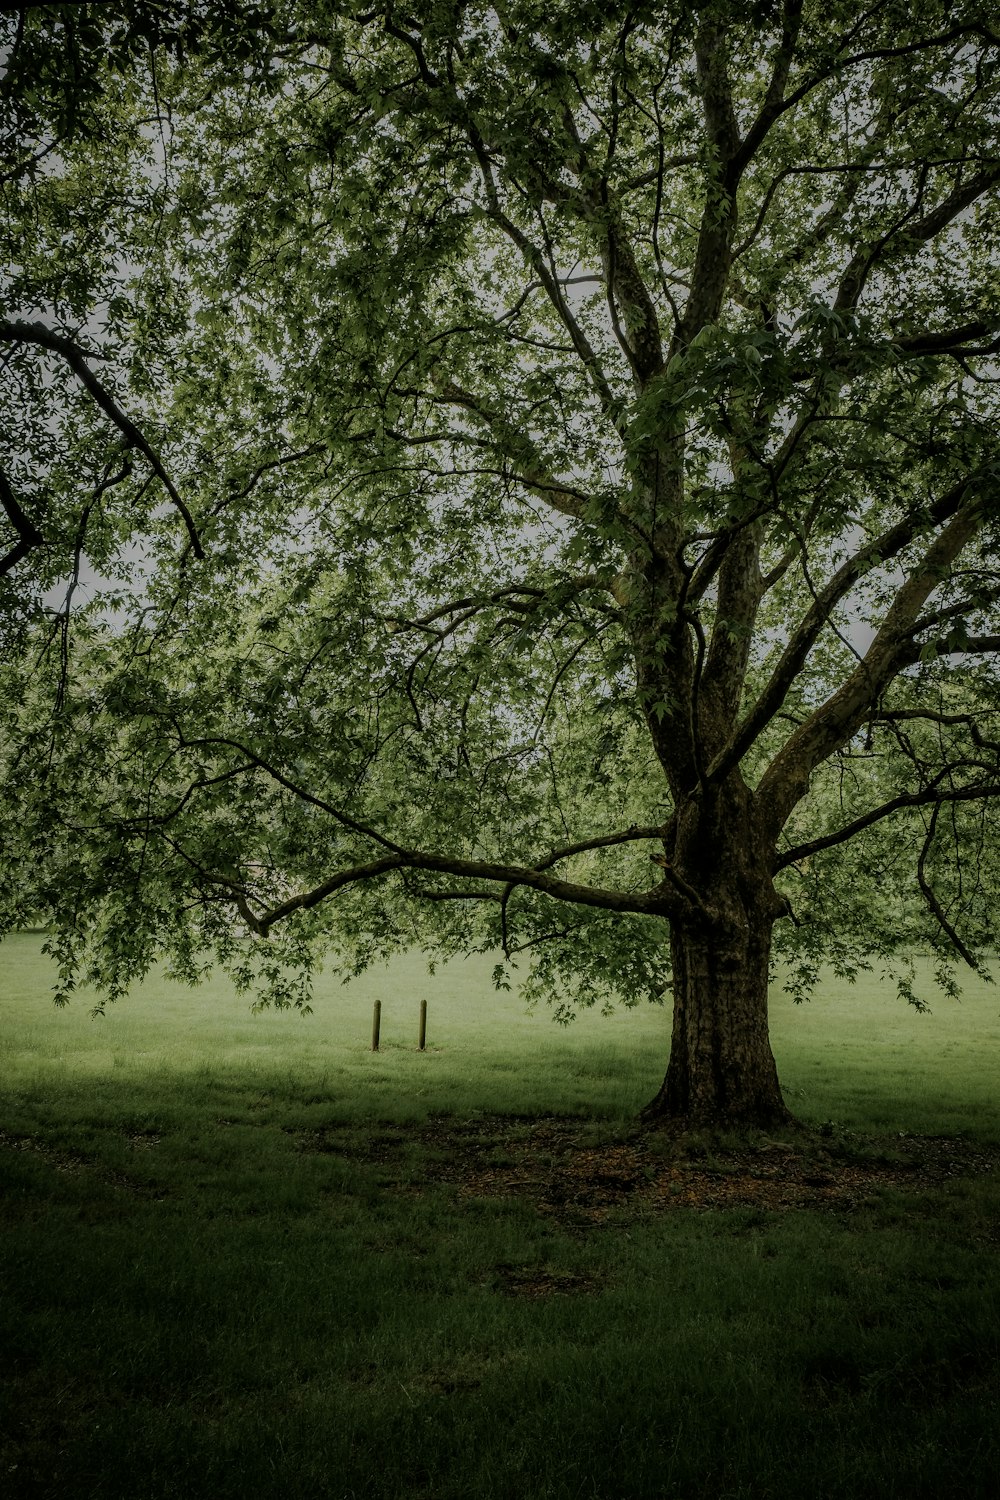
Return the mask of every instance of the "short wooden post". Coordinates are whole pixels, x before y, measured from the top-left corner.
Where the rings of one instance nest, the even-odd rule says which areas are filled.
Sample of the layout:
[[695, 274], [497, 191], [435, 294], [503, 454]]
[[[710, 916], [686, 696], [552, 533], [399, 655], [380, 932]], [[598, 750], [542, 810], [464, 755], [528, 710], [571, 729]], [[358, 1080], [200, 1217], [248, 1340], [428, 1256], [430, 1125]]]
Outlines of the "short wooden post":
[[371, 1050], [376, 1053], [379, 1049], [381, 1010], [381, 1001], [377, 999], [374, 1002], [373, 1012], [372, 1037]]
[[426, 1034], [427, 1003], [426, 999], [420, 1001], [419, 1038], [418, 1046], [419, 1050], [425, 1050]]

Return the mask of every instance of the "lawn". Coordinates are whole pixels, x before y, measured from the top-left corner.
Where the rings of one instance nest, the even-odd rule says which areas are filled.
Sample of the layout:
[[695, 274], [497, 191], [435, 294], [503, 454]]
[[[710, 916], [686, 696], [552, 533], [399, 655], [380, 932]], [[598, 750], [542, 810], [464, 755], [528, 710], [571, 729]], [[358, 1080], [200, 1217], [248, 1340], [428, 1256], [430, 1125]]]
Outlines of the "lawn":
[[[683, 1150], [638, 1136], [633, 1117], [663, 1075], [669, 1015], [654, 1007], [581, 1017], [568, 1030], [489, 985], [489, 961], [450, 964], [431, 977], [414, 958], [318, 996], [313, 1016], [250, 1012], [221, 982], [190, 992], [157, 979], [97, 1020], [86, 996], [54, 1012], [38, 938], [24, 934], [0, 945], [0, 1181], [2, 1208], [0, 1491], [4, 1496], [421, 1498], [425, 1500], [628, 1500], [632, 1497], [992, 1496], [1000, 1489], [998, 1207], [1000, 992], [982, 985], [919, 1016], [876, 977], [854, 989], [831, 983], [805, 1008], [773, 995], [775, 1049], [790, 1105], [821, 1137], [689, 1142]], [[372, 999], [382, 999], [382, 1050], [370, 1052]], [[415, 1050], [420, 1000], [428, 1001], [428, 1050]]]

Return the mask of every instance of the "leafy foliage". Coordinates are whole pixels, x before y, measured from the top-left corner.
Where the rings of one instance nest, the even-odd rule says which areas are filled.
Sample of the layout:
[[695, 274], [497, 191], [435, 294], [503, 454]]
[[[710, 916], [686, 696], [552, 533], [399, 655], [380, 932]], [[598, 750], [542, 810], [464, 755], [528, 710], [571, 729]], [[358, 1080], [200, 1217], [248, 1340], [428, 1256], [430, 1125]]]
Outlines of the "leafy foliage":
[[[306, 1005], [300, 978], [325, 950], [348, 972], [399, 946], [526, 955], [534, 985], [562, 1006], [664, 995], [670, 968], [665, 926], [772, 924], [800, 995], [831, 952], [844, 972], [929, 943], [948, 987], [953, 953], [971, 960], [994, 941], [994, 813], [998, 776], [997, 573], [998, 38], [984, 5], [823, 4], [598, 7], [419, 3], [410, 14], [283, 0], [240, 17], [213, 5], [27, 7], [13, 23], [12, 123], [24, 147], [3, 187], [12, 264], [0, 341], [8, 357], [10, 605], [9, 717], [7, 921], [35, 908], [52, 914], [66, 978], [85, 965], [115, 994], [164, 950], [189, 978], [213, 954], [264, 997]], [[30, 630], [30, 602], [86, 560], [112, 583], [86, 610], [73, 595]], [[69, 78], [43, 54], [59, 26], [83, 60]]]

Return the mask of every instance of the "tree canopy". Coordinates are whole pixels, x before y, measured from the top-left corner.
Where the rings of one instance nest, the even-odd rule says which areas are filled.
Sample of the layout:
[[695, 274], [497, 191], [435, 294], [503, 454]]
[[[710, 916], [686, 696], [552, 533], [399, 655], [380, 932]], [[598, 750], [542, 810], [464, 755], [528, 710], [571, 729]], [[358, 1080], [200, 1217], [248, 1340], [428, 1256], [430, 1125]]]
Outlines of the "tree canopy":
[[[1000, 789], [998, 400], [998, 33], [984, 4], [729, 3], [624, 6], [419, 3], [402, 10], [280, 0], [249, 12], [193, 3], [22, 7], [10, 30], [4, 229], [10, 255], [0, 327], [8, 449], [0, 466], [7, 702], [4, 918], [47, 912], [67, 988], [82, 967], [114, 995], [164, 953], [188, 979], [220, 960], [260, 996], [306, 1005], [310, 969], [324, 954], [350, 971], [403, 944], [442, 954], [497, 949], [559, 1007], [674, 996], [671, 1063], [656, 1111], [688, 1118], [780, 1118], [784, 1109], [767, 1041], [766, 976], [777, 955], [799, 995], [829, 958], [843, 971], [899, 956], [902, 992], [919, 1004], [904, 962], [917, 943], [936, 952], [942, 981], [995, 942], [995, 796]], [[77, 583], [84, 558], [104, 581], [85, 606]], [[53, 56], [57, 36], [79, 53], [64, 77]]]

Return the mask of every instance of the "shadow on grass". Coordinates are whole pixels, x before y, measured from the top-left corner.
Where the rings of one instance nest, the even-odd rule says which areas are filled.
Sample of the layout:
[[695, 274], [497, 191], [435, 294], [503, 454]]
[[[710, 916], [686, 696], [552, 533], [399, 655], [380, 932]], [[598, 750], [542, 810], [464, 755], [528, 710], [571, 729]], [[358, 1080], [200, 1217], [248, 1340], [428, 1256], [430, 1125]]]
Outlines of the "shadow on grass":
[[996, 1151], [960, 1140], [859, 1137], [680, 1141], [580, 1118], [437, 1113], [410, 1125], [337, 1117], [302, 1126], [300, 1108], [273, 1091], [262, 1107], [163, 1108], [155, 1129], [141, 1111], [92, 1121], [77, 1147], [54, 1115], [43, 1130], [0, 1138], [6, 1292], [0, 1319], [5, 1365], [0, 1462], [4, 1496], [326, 1496], [433, 1500], [691, 1497], [994, 1494], [1000, 1435], [997, 1413]]

